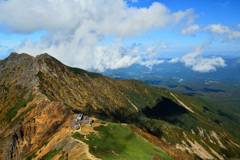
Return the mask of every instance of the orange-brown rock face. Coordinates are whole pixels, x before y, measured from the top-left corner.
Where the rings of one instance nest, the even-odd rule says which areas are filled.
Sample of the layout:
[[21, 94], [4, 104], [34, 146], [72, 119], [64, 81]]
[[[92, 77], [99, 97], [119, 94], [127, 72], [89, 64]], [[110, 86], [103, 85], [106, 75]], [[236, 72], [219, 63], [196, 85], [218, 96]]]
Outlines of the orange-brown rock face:
[[[11, 129], [11, 125], [3, 133], [4, 137], [9, 136], [9, 137], [6, 141], [2, 141], [4, 145], [1, 158], [8, 159], [18, 159], [40, 147], [45, 143], [46, 143], [49, 138], [67, 121], [71, 120], [71, 116], [72, 114], [71, 110], [67, 109], [64, 105], [58, 102], [52, 102], [46, 98], [43, 94], [39, 93], [25, 108], [25, 110], [22, 110], [22, 114], [29, 107], [34, 104], [36, 106], [24, 116], [24, 120], [17, 124]], [[11, 120], [14, 122], [16, 119]], [[17, 114], [21, 116], [21, 113]]]
[[[72, 114], [71, 110], [67, 109], [66, 106], [59, 102], [55, 101], [51, 102], [47, 97], [40, 92], [39, 87], [39, 81], [37, 76], [38, 70], [46, 70], [46, 65], [44, 62], [44, 58], [38, 57], [35, 58], [26, 54], [22, 54], [12, 53], [9, 57], [2, 61], [0, 61], [0, 111], [0, 159], [22, 159], [26, 154], [30, 153], [47, 141], [68, 118], [66, 118]], [[41, 55], [47, 57], [49, 55]]]

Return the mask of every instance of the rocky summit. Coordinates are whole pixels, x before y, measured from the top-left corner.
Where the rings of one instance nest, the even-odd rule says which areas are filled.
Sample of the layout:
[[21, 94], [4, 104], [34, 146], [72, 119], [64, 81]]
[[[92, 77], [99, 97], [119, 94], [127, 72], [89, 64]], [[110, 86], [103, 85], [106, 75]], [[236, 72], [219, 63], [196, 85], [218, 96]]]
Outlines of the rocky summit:
[[[106, 77], [100, 74], [86, 71], [81, 69], [66, 66], [56, 59], [45, 53], [35, 57], [25, 54], [11, 53], [11, 55], [5, 59], [0, 61], [0, 159], [122, 159], [222, 159], [239, 158], [240, 142], [238, 136], [234, 135], [234, 128], [227, 129], [223, 126], [212, 119], [214, 113], [204, 109], [204, 105], [202, 100], [177, 93], [165, 88], [154, 87], [137, 80], [118, 80]], [[70, 126], [71, 122], [75, 120], [77, 115], [81, 113], [93, 120], [93, 125], [79, 123], [80, 130]]]

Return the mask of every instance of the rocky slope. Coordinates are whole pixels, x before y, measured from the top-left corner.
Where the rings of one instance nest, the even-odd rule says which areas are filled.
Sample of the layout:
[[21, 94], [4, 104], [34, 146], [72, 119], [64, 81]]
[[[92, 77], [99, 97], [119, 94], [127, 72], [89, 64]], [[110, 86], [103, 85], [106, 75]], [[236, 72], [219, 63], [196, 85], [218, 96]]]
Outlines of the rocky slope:
[[[36, 57], [32, 57], [26, 54], [21, 54], [13, 53], [8, 57], [0, 62], [0, 151], [0, 159], [23, 159], [28, 158], [43, 159], [52, 154], [60, 159], [66, 158], [66, 156], [74, 157], [88, 158], [92, 156], [83, 156], [89, 154], [85, 153], [84, 145], [71, 138], [70, 134], [74, 131], [69, 128], [70, 121], [74, 119], [74, 116], [80, 112], [101, 119], [114, 122], [129, 123], [141, 128], [144, 133], [135, 131], [146, 138], [151, 142], [160, 147], [171, 156], [177, 159], [186, 159], [187, 154], [182, 153], [180, 150], [205, 159], [224, 159], [232, 157], [239, 157], [240, 141], [222, 127], [216, 124], [210, 118], [203, 115], [202, 106], [189, 97], [181, 95], [163, 88], [153, 87], [139, 81], [133, 80], [117, 80], [102, 76], [102, 75], [67, 66], [47, 54], [43, 54]], [[156, 136], [155, 138], [150, 136], [152, 133]], [[191, 159], [190, 155], [187, 159]]]

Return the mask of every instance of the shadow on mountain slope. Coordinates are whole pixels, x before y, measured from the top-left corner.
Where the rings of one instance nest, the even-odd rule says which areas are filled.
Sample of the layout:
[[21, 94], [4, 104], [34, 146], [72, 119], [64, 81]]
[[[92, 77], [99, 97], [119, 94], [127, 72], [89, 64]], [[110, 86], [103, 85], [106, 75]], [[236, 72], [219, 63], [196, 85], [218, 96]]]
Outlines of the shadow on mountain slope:
[[141, 111], [148, 117], [151, 118], [160, 119], [169, 117], [174, 116], [178, 116], [184, 114], [189, 113], [189, 111], [181, 106], [175, 103], [171, 100], [167, 98], [163, 97], [161, 101], [161, 99], [158, 99], [156, 105], [152, 108], [151, 108], [148, 106]]
[[192, 116], [188, 110], [174, 102], [170, 99], [163, 97], [162, 99], [158, 99], [155, 106], [151, 108], [148, 106], [142, 110], [143, 114], [147, 116], [149, 118], [151, 118], [163, 120], [187, 130], [191, 130], [191, 128], [194, 128], [198, 122], [198, 120]]

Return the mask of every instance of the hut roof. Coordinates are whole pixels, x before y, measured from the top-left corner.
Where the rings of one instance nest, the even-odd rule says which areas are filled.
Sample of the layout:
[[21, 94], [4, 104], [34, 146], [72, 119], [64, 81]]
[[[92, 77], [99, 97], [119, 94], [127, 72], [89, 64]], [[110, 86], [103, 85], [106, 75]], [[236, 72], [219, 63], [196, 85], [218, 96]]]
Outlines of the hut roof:
[[75, 121], [71, 121], [70, 125], [71, 123], [71, 126], [79, 126], [79, 124]]
[[82, 119], [83, 115], [82, 113], [81, 113], [77, 115], [76, 119]]

